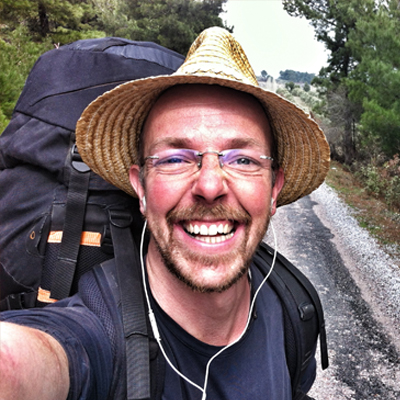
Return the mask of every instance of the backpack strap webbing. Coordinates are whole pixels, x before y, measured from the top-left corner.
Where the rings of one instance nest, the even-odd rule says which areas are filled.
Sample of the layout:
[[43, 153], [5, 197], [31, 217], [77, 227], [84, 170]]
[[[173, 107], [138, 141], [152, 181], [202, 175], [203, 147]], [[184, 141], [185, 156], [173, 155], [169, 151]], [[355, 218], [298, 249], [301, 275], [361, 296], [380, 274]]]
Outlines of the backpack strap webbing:
[[[284, 257], [278, 253], [274, 269], [269, 278], [269, 282], [281, 300], [284, 312], [285, 344], [288, 367], [291, 378], [293, 394], [293, 398], [303, 399], [305, 395], [300, 393], [300, 387], [301, 377], [313, 357], [317, 340], [319, 333], [321, 350], [321, 365], [324, 370], [329, 365], [328, 358], [325, 325], [322, 306], [318, 295], [314, 287], [306, 277]], [[264, 275], [269, 271], [272, 261], [274, 250], [263, 242], [254, 257], [254, 262]]]
[[70, 158], [71, 163], [66, 206], [66, 210], [63, 231], [63, 235], [58, 256], [52, 278], [50, 292], [53, 299], [59, 300], [68, 297], [70, 294], [77, 263], [83, 228], [87, 200], [89, 188], [90, 170], [80, 157], [75, 144], [72, 145]]
[[29, 308], [35, 307], [37, 295], [37, 291], [32, 291], [30, 292], [25, 292], [13, 294], [8, 295], [0, 301], [0, 311], [13, 310]]
[[132, 215], [129, 210], [109, 210], [110, 226], [114, 250], [116, 268], [121, 299], [122, 317], [124, 329], [126, 351], [127, 381], [127, 400], [151, 399], [150, 343], [145, 302], [138, 252], [134, 243], [131, 231]]

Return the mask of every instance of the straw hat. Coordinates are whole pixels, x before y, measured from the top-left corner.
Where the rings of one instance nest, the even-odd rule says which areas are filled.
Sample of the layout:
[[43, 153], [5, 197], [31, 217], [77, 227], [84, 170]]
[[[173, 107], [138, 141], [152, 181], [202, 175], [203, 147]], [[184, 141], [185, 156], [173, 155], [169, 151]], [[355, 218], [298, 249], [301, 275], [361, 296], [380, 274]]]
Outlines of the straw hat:
[[127, 82], [100, 96], [86, 108], [77, 124], [76, 140], [79, 151], [83, 159], [93, 171], [109, 182], [133, 196], [137, 196], [129, 182], [129, 170], [132, 164], [138, 163], [138, 141], [142, 126], [151, 108], [161, 93], [168, 88], [180, 84], [203, 84], [218, 85], [249, 93], [258, 99], [265, 109], [273, 131], [277, 146], [278, 162], [284, 171], [285, 183], [277, 200], [278, 206], [291, 203], [315, 190], [324, 180], [329, 168], [330, 150], [324, 134], [309, 116], [293, 104], [272, 92], [259, 88], [255, 75], [241, 46], [230, 33], [221, 28], [213, 27], [202, 32], [192, 45], [184, 63], [174, 74], [167, 76], [158, 76]]

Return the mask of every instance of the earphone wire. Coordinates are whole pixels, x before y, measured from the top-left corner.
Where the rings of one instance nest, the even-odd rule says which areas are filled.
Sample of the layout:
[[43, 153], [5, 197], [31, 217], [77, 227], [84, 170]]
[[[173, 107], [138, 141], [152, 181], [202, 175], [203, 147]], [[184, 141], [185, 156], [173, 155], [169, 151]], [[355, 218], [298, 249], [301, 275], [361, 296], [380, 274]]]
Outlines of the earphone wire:
[[254, 294], [250, 307], [247, 322], [245, 327], [240, 336], [235, 340], [224, 347], [211, 357], [207, 364], [205, 377], [203, 389], [203, 395], [202, 400], [206, 400], [206, 392], [208, 381], [209, 371], [212, 361], [216, 358], [223, 352], [237, 343], [241, 340], [248, 329], [251, 320], [256, 299], [261, 289], [268, 279], [272, 272], [275, 265], [276, 258], [277, 254], [277, 240], [274, 228], [273, 227], [272, 220], [271, 218], [270, 223], [274, 239], [274, 253], [273, 258], [270, 269], [257, 289]]
[[145, 221], [142, 232], [140, 246], [140, 258], [142, 277], [145, 296], [148, 307], [149, 320], [155, 337], [163, 355], [167, 362], [173, 370], [175, 372], [183, 379], [202, 392], [202, 400], [206, 400], [206, 391], [208, 383], [210, 367], [212, 362], [223, 352], [240, 341], [246, 332], [250, 324], [256, 299], [261, 289], [268, 279], [272, 272], [275, 265], [277, 254], [277, 238], [271, 219], [270, 224], [272, 230], [274, 241], [274, 254], [270, 269], [257, 289], [254, 294], [250, 307], [246, 325], [240, 336], [232, 342], [225, 346], [210, 358], [206, 366], [204, 384], [203, 388], [192, 381], [176, 368], [168, 357], [162, 344], [157, 322], [150, 303], [150, 300], [147, 288], [144, 264], [143, 255], [144, 238], [147, 224], [147, 221]]
[[148, 308], [148, 313], [150, 322], [153, 332], [155, 339], [156, 339], [162, 353], [167, 362], [173, 370], [175, 372], [183, 379], [196, 388], [202, 392], [204, 392], [203, 388], [192, 381], [177, 369], [170, 360], [165, 351], [164, 347], [161, 342], [161, 337], [159, 331], [157, 322], [151, 305], [146, 282], [145, 269], [144, 267], [143, 252], [144, 239], [147, 223], [145, 220], [142, 232], [140, 246], [140, 259], [142, 275], [143, 284], [145, 296]]

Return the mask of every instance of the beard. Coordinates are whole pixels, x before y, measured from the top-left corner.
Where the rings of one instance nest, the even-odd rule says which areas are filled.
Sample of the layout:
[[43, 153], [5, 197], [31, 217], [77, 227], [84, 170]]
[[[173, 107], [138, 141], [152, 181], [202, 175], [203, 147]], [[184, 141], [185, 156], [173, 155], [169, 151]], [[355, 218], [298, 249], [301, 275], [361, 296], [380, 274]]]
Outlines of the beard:
[[[194, 291], [202, 293], [220, 293], [227, 290], [240, 280], [248, 272], [254, 252], [264, 236], [269, 223], [269, 217], [265, 222], [255, 233], [251, 243], [249, 243], [250, 233], [253, 221], [249, 214], [243, 208], [234, 208], [221, 204], [212, 207], [208, 207], [200, 203], [196, 203], [193, 207], [177, 210], [171, 210], [166, 217], [168, 231], [166, 239], [159, 224], [149, 222], [149, 228], [158, 251], [166, 268], [177, 278]], [[190, 220], [201, 220], [208, 217], [223, 220], [229, 220], [244, 225], [245, 229], [244, 239], [230, 254], [202, 254], [183, 247], [173, 236], [174, 224]], [[201, 279], [196, 279], [193, 269], [197, 266], [210, 270], [222, 265], [229, 266], [226, 276], [217, 283], [209, 283]]]

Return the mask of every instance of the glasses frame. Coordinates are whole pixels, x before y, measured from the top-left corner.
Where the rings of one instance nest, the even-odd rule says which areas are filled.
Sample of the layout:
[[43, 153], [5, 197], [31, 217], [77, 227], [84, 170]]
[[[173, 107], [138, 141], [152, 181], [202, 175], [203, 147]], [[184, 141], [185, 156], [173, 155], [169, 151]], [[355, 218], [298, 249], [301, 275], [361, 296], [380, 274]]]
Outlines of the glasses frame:
[[[181, 151], [192, 155], [196, 158], [199, 158], [199, 162], [197, 164], [199, 171], [202, 166], [202, 157], [207, 154], [214, 154], [218, 156], [220, 168], [226, 171], [230, 171], [236, 174], [241, 175], [250, 175], [255, 174], [259, 170], [253, 171], [243, 171], [230, 167], [225, 169], [223, 160], [220, 158], [235, 152], [245, 151], [248, 149], [229, 149], [221, 151], [213, 150], [209, 150], [202, 152], [196, 150], [188, 149], [182, 149], [169, 149], [171, 152], [176, 150], [177, 154]], [[161, 157], [157, 154], [152, 155], [144, 158], [145, 162], [149, 160], [159, 160]], [[186, 171], [175, 172], [161, 171], [167, 174], [172, 175], [178, 176], [184, 174]], [[274, 159], [272, 157], [262, 154], [258, 157], [263, 160], [271, 160], [271, 163]], [[157, 166], [153, 164], [151, 165], [157, 169]], [[260, 163], [260, 169], [264, 168]], [[255, 159], [254, 157], [251, 158]]]

